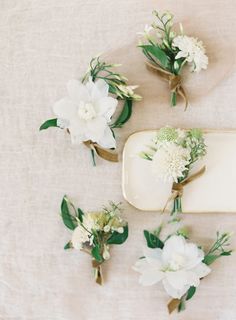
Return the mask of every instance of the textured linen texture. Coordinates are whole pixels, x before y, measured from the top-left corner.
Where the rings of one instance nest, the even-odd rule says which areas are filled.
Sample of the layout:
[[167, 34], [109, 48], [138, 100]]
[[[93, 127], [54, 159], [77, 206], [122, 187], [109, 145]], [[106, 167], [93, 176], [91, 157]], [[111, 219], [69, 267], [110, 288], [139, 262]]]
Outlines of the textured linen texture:
[[[169, 300], [161, 286], [143, 287], [138, 284], [138, 275], [131, 268], [141, 253], [144, 242], [142, 230], [155, 227], [160, 219], [157, 213], [140, 212], [125, 203], [125, 215], [130, 225], [130, 237], [123, 246], [112, 248], [113, 257], [104, 267], [105, 286], [99, 288], [92, 279], [89, 257], [77, 251], [64, 251], [63, 247], [72, 234], [63, 226], [59, 213], [60, 202], [65, 192], [83, 209], [99, 209], [107, 200], [122, 201], [121, 182], [121, 163], [115, 164], [99, 160], [96, 168], [92, 167], [88, 150], [84, 146], [76, 147], [71, 145], [69, 136], [55, 128], [39, 133], [38, 128], [43, 121], [52, 117], [51, 105], [66, 94], [65, 85], [69, 79], [80, 76], [92, 56], [101, 52], [107, 52], [110, 60], [127, 63], [123, 68], [132, 84], [141, 84], [140, 92], [144, 97], [143, 102], [135, 104], [133, 117], [122, 130], [117, 131], [120, 152], [129, 134], [138, 130], [160, 127], [167, 124], [181, 127], [236, 128], [235, 100], [236, 101], [235, 51], [233, 43], [236, 29], [235, 13], [236, 5], [235, 0], [178, 0], [157, 1], [119, 0], [0, 0], [0, 37], [1, 41], [0, 60], [0, 104], [1, 108], [0, 125], [1, 142], [0, 161], [0, 207], [1, 211], [0, 232], [0, 320], [111, 320], [171, 319], [202, 320], [236, 320], [236, 280], [235, 273], [236, 255], [216, 261], [213, 266], [214, 270], [201, 284], [194, 299], [189, 302], [185, 313], [168, 316], [166, 304]], [[169, 9], [175, 13], [176, 21], [186, 21], [186, 29], [203, 39], [209, 46], [210, 63], [209, 70], [199, 75], [191, 75], [186, 83], [191, 105], [185, 113], [180, 105], [170, 110], [167, 84], [153, 75], [147, 75], [140, 53], [130, 43], [145, 24], [152, 22], [151, 12], [154, 8], [161, 10]], [[236, 214], [190, 214], [185, 216], [186, 223], [192, 226], [193, 240], [209, 245], [214, 238], [216, 229], [232, 231], [236, 229]], [[116, 51], [125, 44], [131, 49]]]

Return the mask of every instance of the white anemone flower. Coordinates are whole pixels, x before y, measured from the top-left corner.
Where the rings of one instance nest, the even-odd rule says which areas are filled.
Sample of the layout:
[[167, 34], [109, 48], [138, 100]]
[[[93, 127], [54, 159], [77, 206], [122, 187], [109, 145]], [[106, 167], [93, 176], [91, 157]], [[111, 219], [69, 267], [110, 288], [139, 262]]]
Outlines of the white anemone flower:
[[181, 35], [174, 38], [172, 44], [173, 47], [177, 47], [180, 51], [176, 55], [175, 59], [185, 58], [187, 62], [189, 62], [192, 66], [191, 71], [195, 72], [199, 72], [202, 69], [207, 69], [208, 63], [208, 58], [206, 54], [205, 53], [205, 49], [203, 45], [202, 41], [200, 41], [196, 38], [192, 37], [189, 37], [185, 35]]
[[60, 100], [54, 104], [53, 109], [54, 112], [59, 119], [58, 120], [59, 125], [63, 124], [62, 127], [66, 125], [70, 132], [72, 143], [78, 144], [88, 140], [95, 142], [105, 148], [116, 148], [116, 143], [109, 125], [111, 118], [115, 111], [118, 103], [117, 99], [108, 96], [108, 92], [109, 86], [104, 80], [100, 79], [95, 82], [90, 78], [86, 84], [84, 84], [77, 80], [70, 80], [67, 85], [68, 97]]
[[156, 249], [145, 248], [144, 253], [145, 257], [138, 260], [133, 268], [137, 272], [141, 273], [139, 280], [140, 284], [147, 286], [153, 285], [161, 281], [168, 295], [174, 298], [180, 299], [188, 290], [192, 286], [197, 287], [200, 283], [200, 279], [209, 274], [211, 270], [207, 265], [202, 262], [204, 258], [204, 253], [195, 243], [188, 243], [183, 236], [172, 235], [165, 243], [163, 249], [156, 248]]
[[190, 155], [190, 150], [182, 147], [183, 146], [178, 145], [174, 142], [162, 142], [160, 146], [155, 154], [154, 153], [152, 164], [152, 171], [159, 177], [165, 181], [174, 181], [177, 183], [179, 178], [183, 177], [183, 172], [186, 170], [191, 158]]

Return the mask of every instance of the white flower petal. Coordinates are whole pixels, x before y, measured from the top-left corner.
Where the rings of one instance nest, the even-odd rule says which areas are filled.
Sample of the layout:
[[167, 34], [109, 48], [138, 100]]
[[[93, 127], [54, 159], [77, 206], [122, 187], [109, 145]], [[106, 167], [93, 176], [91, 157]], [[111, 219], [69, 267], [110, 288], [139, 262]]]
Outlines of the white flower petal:
[[53, 111], [57, 117], [67, 120], [70, 120], [76, 116], [77, 107], [75, 103], [73, 103], [69, 98], [65, 98], [56, 102], [53, 106]]
[[185, 248], [185, 244], [186, 242], [184, 238], [185, 237], [174, 235], [168, 239], [165, 243], [164, 247], [162, 251], [162, 257], [164, 262], [167, 263], [172, 259], [173, 254], [183, 254], [184, 256]]
[[211, 271], [211, 269], [204, 263], [200, 263], [193, 269], [191, 270], [196, 273], [200, 279], [208, 275]]
[[72, 101], [76, 103], [77, 104], [81, 101], [85, 101], [83, 102], [89, 101], [89, 95], [86, 86], [79, 81], [75, 79], [71, 79], [67, 84], [67, 86], [68, 94]]
[[100, 99], [107, 96], [108, 94], [108, 89], [109, 87], [105, 81], [101, 79], [95, 82], [93, 82], [91, 78], [90, 78], [86, 84], [86, 87], [88, 91], [92, 101], [95, 102]]
[[101, 117], [98, 117], [86, 122], [86, 133], [85, 131], [86, 139], [88, 140], [92, 140], [93, 142], [97, 142], [101, 140], [104, 135], [105, 130], [107, 126], [107, 122], [106, 122], [105, 118]]
[[188, 286], [193, 286], [197, 287], [199, 284], [199, 279], [196, 273], [186, 270], [178, 270], [180, 271], [172, 272], [166, 272], [166, 278], [172, 287], [176, 288], [174, 289], [182, 290], [183, 287]]
[[69, 129], [72, 143], [75, 144], [79, 144], [85, 141], [89, 139], [86, 139], [86, 126], [85, 122], [81, 120], [77, 117], [75, 118], [73, 118], [70, 122]]
[[163, 283], [164, 289], [166, 290], [167, 294], [173, 298], [178, 299], [179, 299], [186, 293], [190, 286], [184, 286], [183, 288], [179, 289], [177, 289], [172, 286], [171, 285], [166, 278], [165, 280], [164, 278]]
[[149, 264], [145, 258], [143, 258], [136, 262], [135, 266], [132, 268], [136, 271], [141, 273], [139, 280], [139, 283], [143, 285], [144, 286], [150, 286], [162, 280], [164, 276], [164, 272]]
[[104, 97], [100, 99], [99, 99], [95, 105], [97, 113], [102, 116], [104, 116], [108, 123], [111, 119], [111, 118], [115, 111], [118, 103], [118, 100], [111, 97]]
[[103, 135], [97, 142], [101, 147], [110, 149], [111, 148], [116, 148], [116, 141], [110, 128], [108, 127], [110, 126], [106, 126], [105, 130]]

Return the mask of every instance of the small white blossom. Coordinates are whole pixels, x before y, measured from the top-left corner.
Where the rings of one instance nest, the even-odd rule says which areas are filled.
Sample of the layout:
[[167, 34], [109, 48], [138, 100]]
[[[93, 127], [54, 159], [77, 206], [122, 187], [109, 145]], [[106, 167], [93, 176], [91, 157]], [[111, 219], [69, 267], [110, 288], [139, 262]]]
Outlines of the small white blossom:
[[110, 225], [106, 225], [103, 229], [104, 232], [107, 233], [109, 232], [111, 228], [110, 229]]
[[202, 69], [207, 69], [208, 63], [208, 58], [206, 54], [205, 53], [205, 49], [203, 45], [202, 41], [200, 41], [196, 38], [192, 37], [189, 37], [185, 35], [181, 35], [174, 38], [172, 44], [173, 48], [177, 48], [180, 50], [177, 54], [175, 58], [176, 59], [185, 58], [187, 62], [191, 64], [191, 71], [198, 72]]
[[153, 156], [152, 167], [154, 173], [165, 181], [173, 181], [178, 182], [178, 178], [183, 177], [183, 172], [187, 169], [187, 165], [189, 165], [191, 159], [190, 154], [190, 150], [186, 149], [179, 145], [174, 142], [162, 142], [161, 146]]
[[211, 270], [206, 264], [202, 262], [204, 258], [204, 253], [195, 243], [188, 243], [183, 236], [172, 235], [165, 243], [163, 249], [158, 248], [152, 249], [146, 248], [144, 251], [144, 258], [138, 260], [133, 269], [141, 274], [139, 280], [140, 284], [147, 286], [153, 285], [161, 281], [166, 291], [171, 297], [179, 299], [186, 293], [191, 286], [197, 287], [200, 283], [200, 279], [209, 274]]
[[124, 232], [124, 228], [123, 227], [119, 227], [117, 230], [118, 233], [122, 234]]

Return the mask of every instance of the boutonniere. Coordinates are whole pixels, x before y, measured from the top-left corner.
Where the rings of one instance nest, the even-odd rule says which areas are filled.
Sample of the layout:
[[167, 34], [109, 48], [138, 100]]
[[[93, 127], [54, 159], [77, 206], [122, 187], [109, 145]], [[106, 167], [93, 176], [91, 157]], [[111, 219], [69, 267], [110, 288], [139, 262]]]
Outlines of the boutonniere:
[[191, 182], [203, 174], [206, 170], [205, 166], [195, 173], [191, 174], [191, 171], [197, 161], [206, 155], [206, 147], [202, 131], [199, 129], [193, 129], [183, 130], [170, 127], [164, 127], [158, 131], [150, 146], [148, 151], [143, 152], [139, 155], [146, 160], [152, 161], [152, 169], [155, 176], [164, 181], [173, 181], [171, 194], [162, 212], [164, 212], [168, 204], [173, 201], [173, 206], [171, 214], [175, 214], [182, 213], [182, 203], [181, 201], [184, 190], [184, 186]]
[[162, 227], [160, 227], [152, 233], [146, 230], [144, 232], [148, 248], [144, 248], [143, 256], [138, 260], [133, 268], [141, 274], [139, 280], [140, 284], [144, 286], [150, 286], [162, 282], [164, 288], [167, 293], [172, 299], [168, 304], [168, 309], [169, 313], [173, 312], [176, 308], [179, 312], [185, 310], [185, 303], [193, 297], [197, 288], [200, 284], [200, 280], [207, 276], [212, 271], [209, 266], [216, 260], [221, 257], [231, 255], [232, 250], [226, 250], [231, 236], [229, 233], [221, 233], [217, 232], [217, 237], [215, 241], [208, 251], [204, 252], [201, 246], [189, 241], [186, 229], [180, 229], [175, 233], [168, 236], [163, 240], [160, 236]]
[[73, 231], [71, 240], [65, 245], [64, 249], [77, 249], [90, 255], [92, 259], [92, 266], [96, 283], [102, 285], [102, 264], [111, 258], [110, 250], [111, 245], [119, 245], [124, 243], [128, 237], [128, 224], [120, 215], [121, 211], [120, 204], [116, 204], [112, 202], [106, 207], [99, 211], [93, 212], [83, 212], [80, 208], [76, 209], [72, 202], [65, 196], [62, 201], [61, 206], [61, 217], [66, 227]]
[[[139, 95], [135, 94], [134, 89], [138, 86], [129, 86], [126, 78], [122, 75], [113, 70], [119, 65], [105, 63], [107, 62], [100, 61], [99, 56], [91, 60], [89, 68], [82, 80], [70, 80], [67, 85], [68, 96], [56, 102], [53, 106], [53, 111], [57, 118], [48, 120], [41, 125], [40, 130], [48, 129], [50, 127], [56, 127], [67, 130], [70, 135], [73, 144], [83, 144], [90, 148], [93, 162], [95, 166], [95, 155], [109, 161], [118, 162], [118, 155], [113, 151], [116, 147], [115, 133], [113, 129], [122, 127], [129, 119], [132, 113], [132, 108], [133, 102], [142, 99]], [[117, 118], [113, 119], [114, 114], [117, 108], [119, 100], [123, 101], [123, 106]]]
[[181, 96], [185, 102], [185, 109], [188, 107], [188, 100], [182, 84], [181, 74], [184, 66], [188, 63], [191, 72], [198, 72], [203, 69], [207, 69], [208, 64], [208, 60], [203, 43], [196, 38], [185, 35], [181, 23], [179, 33], [174, 32], [173, 27], [173, 16], [171, 13], [167, 12], [161, 15], [155, 10], [153, 13], [157, 20], [150, 27], [146, 25], [144, 32], [141, 33], [145, 40], [145, 44], [140, 42], [139, 46], [142, 50], [147, 59], [147, 67], [156, 72], [163, 78], [169, 82], [169, 86], [171, 93], [171, 106], [175, 106], [177, 103], [177, 96]]

